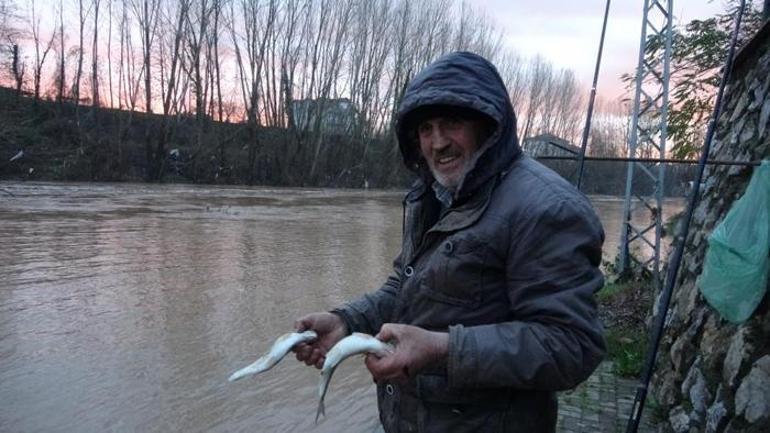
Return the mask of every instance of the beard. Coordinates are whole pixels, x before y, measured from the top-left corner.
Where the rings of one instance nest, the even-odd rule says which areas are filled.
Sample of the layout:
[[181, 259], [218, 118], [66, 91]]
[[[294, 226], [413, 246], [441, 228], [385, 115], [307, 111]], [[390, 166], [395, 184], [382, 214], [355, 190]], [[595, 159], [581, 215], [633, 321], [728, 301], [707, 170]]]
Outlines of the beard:
[[472, 163], [475, 158], [471, 157], [465, 160], [460, 170], [453, 174], [447, 175], [441, 173], [431, 164], [428, 165], [431, 173], [436, 181], [445, 188], [454, 194], [462, 182], [469, 170], [471, 169]]

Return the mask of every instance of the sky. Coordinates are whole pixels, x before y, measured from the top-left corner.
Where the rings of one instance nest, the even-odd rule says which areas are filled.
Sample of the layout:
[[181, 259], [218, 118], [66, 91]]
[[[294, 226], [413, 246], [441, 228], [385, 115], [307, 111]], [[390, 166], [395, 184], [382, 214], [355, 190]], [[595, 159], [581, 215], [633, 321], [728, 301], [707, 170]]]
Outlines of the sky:
[[[532, 57], [539, 54], [558, 67], [572, 69], [585, 87], [589, 89], [593, 79], [606, 0], [469, 0], [475, 5], [505, 33], [504, 45], [526, 57]], [[597, 92], [601, 97], [613, 99], [624, 95], [624, 87], [619, 78], [621, 74], [632, 72], [637, 66], [644, 0], [615, 0], [611, 2]], [[722, 0], [673, 0], [674, 24], [682, 26], [693, 19], [701, 19], [713, 16], [725, 9]]]

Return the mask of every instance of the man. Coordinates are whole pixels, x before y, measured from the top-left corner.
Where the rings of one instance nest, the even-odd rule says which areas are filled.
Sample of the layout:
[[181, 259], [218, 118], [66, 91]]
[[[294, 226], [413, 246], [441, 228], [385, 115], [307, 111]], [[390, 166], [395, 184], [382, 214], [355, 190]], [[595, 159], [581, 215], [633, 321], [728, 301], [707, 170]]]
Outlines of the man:
[[571, 388], [588, 377], [602, 359], [605, 348], [593, 294], [604, 285], [599, 266], [604, 235], [599, 221], [586, 198], [557, 174], [521, 153], [516, 135], [515, 116], [506, 89], [493, 64], [472, 53], [452, 53], [429, 66], [410, 82], [398, 112], [397, 133], [404, 162], [420, 177], [405, 199], [402, 249], [394, 264], [394, 271], [381, 288], [329, 313], [316, 313], [297, 319], [296, 328], [316, 330], [319, 340], [294, 348], [298, 359], [319, 368], [329, 347], [352, 331], [368, 333], [395, 344], [395, 354], [380, 359], [370, 354], [365, 363], [377, 384], [380, 419], [386, 432], [554, 432], [557, 412], [555, 391]]

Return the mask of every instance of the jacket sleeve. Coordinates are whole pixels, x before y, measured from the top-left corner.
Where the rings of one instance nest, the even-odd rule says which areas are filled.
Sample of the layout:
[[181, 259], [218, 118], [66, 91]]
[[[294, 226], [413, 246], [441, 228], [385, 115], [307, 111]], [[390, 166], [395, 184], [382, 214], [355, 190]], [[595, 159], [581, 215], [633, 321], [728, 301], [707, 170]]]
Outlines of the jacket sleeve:
[[588, 377], [602, 360], [605, 350], [602, 326], [598, 318], [594, 293], [603, 286], [603, 277], [599, 269], [604, 234], [598, 219], [588, 203], [574, 197], [560, 200], [533, 212], [521, 221], [511, 223], [509, 246], [505, 262], [506, 281], [512, 321], [502, 323], [470, 327], [450, 326], [447, 366], [450, 388], [512, 387], [521, 389], [560, 390], [572, 388]]
[[393, 262], [393, 271], [380, 289], [372, 293], [364, 295], [357, 299], [331, 311], [333, 313], [342, 317], [346, 324], [349, 332], [361, 332], [373, 335], [377, 334], [383, 324], [391, 320], [395, 306], [397, 296], [401, 286], [401, 253]]

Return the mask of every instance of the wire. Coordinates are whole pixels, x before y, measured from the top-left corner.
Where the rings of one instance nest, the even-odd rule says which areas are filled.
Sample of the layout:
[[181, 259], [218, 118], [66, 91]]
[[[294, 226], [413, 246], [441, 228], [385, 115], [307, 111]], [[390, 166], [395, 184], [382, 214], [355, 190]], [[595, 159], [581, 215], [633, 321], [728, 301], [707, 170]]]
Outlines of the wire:
[[745, 0], [741, 0], [723, 74], [721, 78], [713, 113], [707, 132], [698, 167], [698, 172], [689, 199], [686, 216], [678, 237], [680, 240], [676, 247], [666, 279], [653, 329], [653, 336], [647, 357], [644, 374], [641, 382], [638, 386], [634, 402], [627, 426], [626, 433], [633, 433], [637, 432], [656, 358], [674, 286], [682, 260], [685, 243], [696, 204], [697, 204], [700, 186], [715, 130], [717, 121], [721, 113], [723, 92], [731, 71], [739, 30], [745, 7]]
[[[700, 160], [680, 159], [641, 158], [615, 157], [591, 157], [585, 156], [581, 159], [588, 161], [607, 162], [631, 162], [657, 164], [661, 163], [668, 164], [700, 164]], [[705, 163], [709, 165], [728, 165], [751, 166], [759, 166], [762, 161], [740, 161], [718, 160], [707, 160]], [[580, 158], [573, 156], [534, 156], [533, 158], [540, 160], [580, 160]]]

